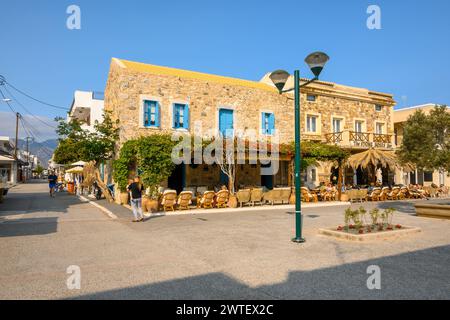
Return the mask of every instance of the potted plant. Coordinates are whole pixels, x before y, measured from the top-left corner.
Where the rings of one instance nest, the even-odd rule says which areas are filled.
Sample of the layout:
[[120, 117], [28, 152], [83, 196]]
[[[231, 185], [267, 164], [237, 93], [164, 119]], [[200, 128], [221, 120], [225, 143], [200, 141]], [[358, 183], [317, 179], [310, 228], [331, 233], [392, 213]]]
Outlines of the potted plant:
[[159, 211], [159, 201], [160, 195], [158, 191], [158, 185], [154, 185], [147, 188], [145, 198], [146, 198], [145, 205], [146, 211], [150, 212], [150, 213]]
[[228, 203], [228, 207], [233, 208], [237, 208], [238, 206], [238, 200], [236, 195], [231, 193], [230, 192]]
[[120, 192], [119, 199], [120, 197], [120, 202], [123, 206], [123, 204], [128, 204], [129, 202], [129, 193], [127, 192]]

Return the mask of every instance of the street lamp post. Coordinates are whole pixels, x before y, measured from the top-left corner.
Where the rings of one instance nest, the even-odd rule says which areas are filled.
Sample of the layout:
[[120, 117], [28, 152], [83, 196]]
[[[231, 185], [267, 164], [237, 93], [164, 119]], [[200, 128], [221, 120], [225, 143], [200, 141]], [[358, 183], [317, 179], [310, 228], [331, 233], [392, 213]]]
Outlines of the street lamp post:
[[295, 206], [296, 228], [296, 234], [292, 241], [296, 243], [304, 243], [305, 241], [302, 235], [302, 223], [301, 200], [301, 142], [300, 115], [301, 115], [300, 104], [300, 88], [305, 86], [317, 80], [323, 68], [330, 58], [324, 52], [314, 52], [306, 57], [305, 61], [309, 66], [315, 77], [309, 81], [301, 85], [300, 84], [300, 70], [294, 70], [294, 88], [284, 90], [284, 87], [289, 77], [289, 73], [283, 70], [274, 71], [270, 76], [270, 78], [281, 94], [287, 92], [294, 91], [295, 103], [295, 169], [294, 173], [295, 183]]

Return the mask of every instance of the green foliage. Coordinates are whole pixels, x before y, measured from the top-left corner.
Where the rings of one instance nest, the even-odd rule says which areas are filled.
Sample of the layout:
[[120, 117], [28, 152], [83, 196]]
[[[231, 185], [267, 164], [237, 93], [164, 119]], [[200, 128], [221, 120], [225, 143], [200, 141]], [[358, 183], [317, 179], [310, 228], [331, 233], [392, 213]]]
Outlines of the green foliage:
[[403, 128], [403, 140], [401, 148], [397, 153], [401, 162], [406, 163], [413, 163], [420, 169], [429, 169], [427, 170], [441, 169], [450, 170], [450, 113], [447, 106], [436, 106], [427, 116], [423, 111], [419, 110], [408, 118]]
[[171, 157], [172, 150], [176, 144], [171, 139], [171, 135], [162, 134], [160, 135], [153, 135], [138, 139], [137, 144], [137, 164], [139, 169], [142, 170], [141, 178], [145, 186], [153, 187], [159, 184], [170, 176], [175, 167]]
[[[335, 145], [330, 145], [322, 143], [309, 141], [301, 141], [301, 152], [302, 162], [301, 164], [302, 168], [306, 168], [311, 165], [313, 165], [318, 161], [334, 161], [341, 162], [347, 158], [348, 158], [349, 154], [347, 151]], [[295, 153], [295, 142], [291, 142], [291, 144], [286, 148], [288, 152]]]
[[371, 210], [370, 213], [369, 212], [372, 222], [373, 225], [377, 225], [378, 223], [378, 221], [380, 217], [380, 213], [379, 209], [375, 208]]
[[[352, 223], [357, 230], [358, 230], [366, 226], [370, 229], [377, 225], [382, 229], [392, 226], [392, 222], [396, 209], [392, 208], [385, 209], [384, 211], [380, 213], [380, 210], [376, 208], [371, 210], [367, 218], [367, 210], [361, 207], [355, 211], [348, 207], [344, 212], [344, 220], [346, 228], [345, 229], [347, 232], [349, 229], [349, 224]], [[369, 221], [369, 217], [371, 219], [372, 225], [370, 226], [365, 222]]]
[[118, 133], [117, 122], [113, 123], [109, 113], [105, 112], [103, 116], [103, 122], [94, 124], [95, 132], [91, 132], [82, 129], [82, 123], [76, 120], [67, 123], [64, 119], [60, 118], [54, 119], [58, 122], [58, 127], [56, 131], [59, 136], [59, 144], [54, 153], [54, 162], [61, 164], [69, 164], [80, 160], [87, 161], [94, 161], [98, 164], [113, 157], [115, 142], [118, 138]]
[[85, 155], [86, 151], [85, 149], [86, 145], [80, 140], [76, 140], [71, 138], [67, 138], [59, 141], [58, 147], [54, 150], [53, 159], [56, 163], [63, 164], [70, 164], [80, 160], [84, 160]]
[[128, 183], [130, 172], [136, 165], [137, 161], [137, 140], [129, 140], [121, 147], [119, 158], [113, 161], [113, 175], [114, 181], [118, 184], [120, 191], [125, 191]]
[[44, 169], [41, 165], [38, 165], [34, 171], [36, 174], [41, 175], [43, 173]]
[[175, 166], [171, 158], [172, 150], [176, 143], [171, 140], [171, 136], [167, 134], [157, 134], [128, 141], [121, 147], [119, 158], [113, 162], [113, 175], [114, 179], [118, 184], [121, 191], [125, 191], [130, 177], [130, 173], [135, 172], [138, 167], [140, 174], [144, 186], [154, 189], [159, 184], [170, 176]]
[[385, 210], [383, 214], [383, 223], [391, 226], [394, 215], [394, 214], [396, 211], [397, 210], [393, 208], [389, 208]]

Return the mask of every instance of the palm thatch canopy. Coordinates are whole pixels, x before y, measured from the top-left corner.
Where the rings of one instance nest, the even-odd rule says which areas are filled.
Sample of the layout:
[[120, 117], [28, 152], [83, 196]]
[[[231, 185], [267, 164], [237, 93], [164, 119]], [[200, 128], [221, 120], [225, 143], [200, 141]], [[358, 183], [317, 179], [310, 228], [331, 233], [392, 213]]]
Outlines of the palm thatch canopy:
[[398, 167], [399, 163], [397, 158], [394, 152], [390, 151], [385, 151], [371, 148], [363, 152], [350, 156], [347, 161], [348, 166], [349, 166], [356, 170], [360, 165], [362, 169], [367, 169], [370, 165], [376, 168], [380, 165], [384, 168], [388, 167], [393, 168]]

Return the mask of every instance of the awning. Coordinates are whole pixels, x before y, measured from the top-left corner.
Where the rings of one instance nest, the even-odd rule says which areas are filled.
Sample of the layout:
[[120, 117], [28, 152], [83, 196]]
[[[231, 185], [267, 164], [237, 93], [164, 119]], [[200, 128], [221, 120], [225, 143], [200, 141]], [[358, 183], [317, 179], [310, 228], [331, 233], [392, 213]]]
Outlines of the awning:
[[75, 167], [70, 169], [65, 172], [67, 173], [83, 173], [83, 169], [84, 171], [83, 167], [79, 166], [77, 167]]
[[86, 164], [86, 162], [82, 161], [77, 161], [79, 162], [72, 163], [71, 166], [85, 166]]
[[13, 162], [16, 160], [14, 158], [1, 155], [0, 156], [0, 161]]

